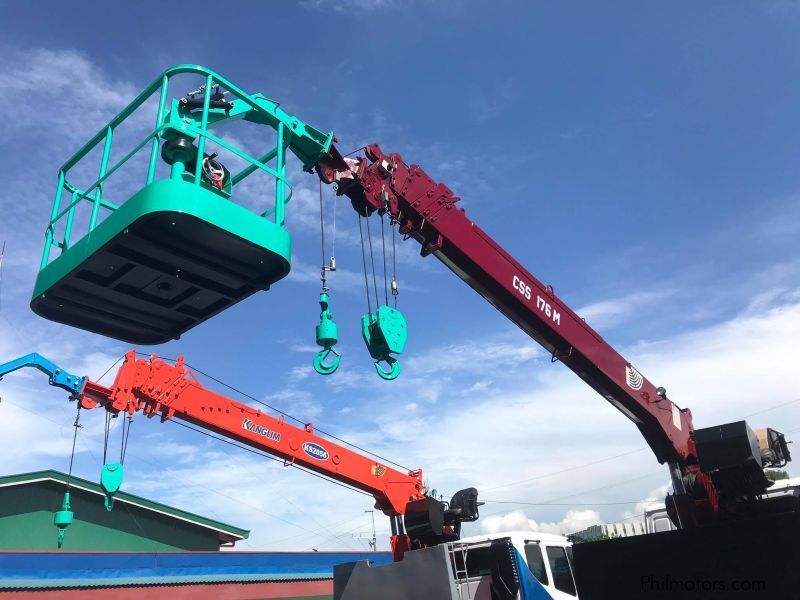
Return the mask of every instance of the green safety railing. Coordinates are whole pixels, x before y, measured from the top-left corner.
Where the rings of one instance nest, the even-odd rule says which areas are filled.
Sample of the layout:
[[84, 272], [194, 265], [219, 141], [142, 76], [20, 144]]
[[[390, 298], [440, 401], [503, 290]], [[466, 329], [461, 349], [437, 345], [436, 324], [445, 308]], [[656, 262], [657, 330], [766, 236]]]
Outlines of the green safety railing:
[[[273, 207], [260, 214], [264, 218], [271, 218], [282, 227], [285, 222], [285, 206], [292, 198], [292, 187], [286, 176], [286, 149], [291, 150], [303, 163], [303, 168], [308, 171], [328, 150], [333, 140], [333, 134], [319, 131], [283, 111], [279, 104], [259, 94], [248, 94], [212, 70], [196, 65], [178, 65], [165, 71], [67, 161], [59, 168], [58, 183], [50, 219], [45, 232], [46, 241], [40, 269], [44, 269], [49, 262], [51, 249], [56, 246], [62, 253], [70, 248], [76, 209], [81, 202], [91, 202], [92, 208], [85, 236], [97, 226], [101, 208], [113, 211], [120, 207], [102, 197], [106, 181], [126, 163], [149, 143], [151, 147], [145, 185], [154, 183], [161, 142], [167, 132], [197, 139], [197, 157], [193, 179], [195, 185], [201, 185], [204, 152], [207, 139], [232, 153], [249, 164], [230, 178], [231, 189], [260, 169], [275, 178], [275, 201]], [[222, 124], [235, 118], [270, 126], [277, 131], [277, 145], [258, 159], [230, 144], [210, 131], [210, 127]], [[154, 129], [121, 159], [109, 167], [109, 161], [115, 129], [157, 92], [159, 97]], [[203, 106], [198, 124], [195, 113], [178, 117], [178, 101], [174, 99], [170, 112], [167, 107], [170, 78], [183, 74], [204, 75]], [[103, 149], [97, 179], [84, 190], [69, 182], [68, 173], [103, 141]], [[217, 108], [212, 115], [210, 107], [212, 89], [216, 86], [223, 88], [234, 98], [235, 109], [222, 116]], [[56, 225], [66, 217], [62, 240], [55, 239]], [[69, 204], [61, 208], [65, 190], [70, 196]], [[183, 177], [183, 170], [174, 169], [170, 177]], [[266, 164], [274, 160], [275, 168]]]

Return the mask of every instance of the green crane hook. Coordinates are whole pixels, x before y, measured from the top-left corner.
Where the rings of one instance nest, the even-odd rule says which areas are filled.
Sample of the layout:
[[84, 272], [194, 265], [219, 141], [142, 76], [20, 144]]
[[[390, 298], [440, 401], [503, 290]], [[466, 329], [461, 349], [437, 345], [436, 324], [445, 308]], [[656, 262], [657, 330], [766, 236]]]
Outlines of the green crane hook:
[[58, 548], [62, 548], [66, 528], [73, 523], [73, 512], [71, 511], [70, 500], [70, 492], [65, 492], [60, 510], [54, 513], [54, 524], [58, 529]]
[[[403, 351], [407, 338], [407, 328], [405, 319], [400, 311], [384, 304], [378, 308], [376, 313], [368, 313], [362, 317], [362, 335], [368, 350], [375, 363], [376, 372], [383, 380], [392, 380], [398, 377], [401, 371], [399, 362], [390, 354], [399, 354]], [[384, 368], [382, 363], [388, 364], [388, 369]]]
[[316, 372], [322, 375], [330, 375], [338, 369], [341, 359], [341, 355], [334, 349], [334, 345], [338, 342], [338, 330], [337, 326], [333, 320], [332, 314], [329, 308], [329, 297], [327, 293], [323, 291], [320, 295], [319, 301], [321, 309], [320, 322], [316, 327], [316, 343], [324, 348], [316, 354], [313, 361], [313, 365]]

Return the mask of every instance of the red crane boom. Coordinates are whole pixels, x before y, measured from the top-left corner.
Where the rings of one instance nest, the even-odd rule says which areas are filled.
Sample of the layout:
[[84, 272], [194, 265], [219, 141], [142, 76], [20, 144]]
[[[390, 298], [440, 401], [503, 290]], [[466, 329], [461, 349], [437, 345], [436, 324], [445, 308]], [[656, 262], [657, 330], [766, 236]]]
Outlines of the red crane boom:
[[182, 356], [173, 366], [153, 356], [148, 359], [136, 358], [136, 352], [132, 350], [127, 353], [111, 388], [87, 380], [79, 397], [82, 407], [88, 409], [101, 406], [112, 412], [126, 412], [131, 415], [139, 411], [149, 417], [160, 416], [163, 421], [174, 417], [281, 458], [289, 465], [298, 465], [370, 494], [375, 498], [376, 507], [389, 516], [404, 515], [408, 502], [425, 498], [421, 469], [403, 472], [316, 435], [312, 423], [299, 427], [287, 423], [283, 417], [274, 417], [250, 406], [230, 399], [203, 387], [191, 370], [186, 368]]
[[[365, 218], [374, 212], [389, 215], [402, 234], [420, 243], [422, 257], [432, 254], [549, 352], [554, 363], [559, 360], [635, 423], [660, 463], [669, 463], [674, 492], [666, 502], [678, 526], [689, 527], [713, 520], [723, 499], [726, 511], [736, 512], [741, 498], [754, 498], [770, 485], [761, 467], [785, 464], [790, 457], [783, 435], [768, 429], [760, 452], [760, 441], [744, 422], [695, 431], [690, 410], [672, 403], [663, 387], [656, 387], [555, 294], [553, 288], [540, 282], [472, 221], [457, 204], [459, 200], [445, 184], [435, 182], [419, 165], [407, 165], [398, 153], [386, 154], [375, 144], [365, 147], [366, 156], [351, 160], [342, 157], [334, 147], [315, 167], [321, 181], [337, 185], [337, 194], [349, 197], [355, 210]], [[725, 455], [736, 455], [742, 460], [729, 461]], [[697, 453], [701, 440], [706, 451]]]

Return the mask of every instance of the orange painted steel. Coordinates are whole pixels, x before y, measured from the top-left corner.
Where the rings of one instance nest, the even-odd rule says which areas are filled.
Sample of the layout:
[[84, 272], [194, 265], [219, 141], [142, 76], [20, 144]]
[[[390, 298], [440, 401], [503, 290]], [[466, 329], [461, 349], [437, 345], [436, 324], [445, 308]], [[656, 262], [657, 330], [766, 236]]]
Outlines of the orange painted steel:
[[299, 427], [287, 423], [283, 417], [274, 417], [250, 406], [230, 399], [203, 387], [192, 371], [186, 368], [182, 356], [172, 365], [152, 355], [149, 359], [137, 358], [134, 350], [127, 353], [111, 388], [88, 380], [79, 396], [82, 407], [88, 409], [101, 406], [112, 412], [142, 413], [149, 417], [159, 416], [162, 421], [176, 418], [283, 459], [286, 465], [297, 465], [372, 495], [375, 499], [377, 508], [389, 516], [404, 515], [408, 502], [425, 498], [421, 469], [403, 472], [316, 435], [312, 423]]

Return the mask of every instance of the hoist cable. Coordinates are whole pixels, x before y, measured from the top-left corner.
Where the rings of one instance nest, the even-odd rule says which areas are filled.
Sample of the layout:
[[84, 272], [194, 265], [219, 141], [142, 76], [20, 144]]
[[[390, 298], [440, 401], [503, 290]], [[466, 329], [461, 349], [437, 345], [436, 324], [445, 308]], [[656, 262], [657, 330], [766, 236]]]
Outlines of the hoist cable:
[[362, 260], [364, 272], [365, 288], [368, 307], [368, 314], [372, 313], [371, 307], [370, 294], [368, 283], [368, 273], [367, 269], [366, 256], [361, 217], [360, 213], [357, 212], [357, 216], [361, 243], [361, 248]]
[[126, 423], [124, 416], [123, 415], [122, 420], [120, 448], [120, 457], [119, 461], [121, 465], [122, 464], [124, 456], [125, 437]]
[[366, 146], [362, 146], [342, 156], [344, 157], [348, 157], [355, 153], [360, 151], [366, 149]]
[[322, 179], [319, 180], [319, 195], [320, 217], [321, 245], [321, 271], [322, 291], [327, 293], [328, 289], [327, 287], [326, 266], [325, 244], [324, 223], [323, 196]]
[[132, 417], [129, 415], [127, 415], [127, 420], [123, 415], [122, 440], [120, 452], [120, 464], [124, 464], [124, 462], [127, 450], [128, 442], [130, 435], [130, 431], [132, 423]]
[[336, 213], [337, 203], [336, 201], [337, 197], [334, 193], [333, 200], [333, 219], [332, 238], [332, 242], [331, 258], [335, 260], [335, 256], [336, 256], [335, 252], [336, 230]]
[[388, 290], [387, 269], [386, 250], [385, 233], [384, 218], [384, 214], [381, 214], [381, 234], [382, 242], [383, 264], [384, 285], [385, 293], [385, 303], [388, 307], [389, 302], [388, 299]]
[[365, 219], [367, 224], [367, 228], [369, 245], [371, 264], [372, 268], [373, 282], [376, 304], [376, 312], [379, 305], [377, 282], [372, 239], [371, 236], [371, 229], [368, 215]]
[[67, 492], [70, 488], [71, 478], [73, 467], [76, 443], [78, 431], [80, 427], [79, 421], [80, 417], [80, 411], [81, 407], [80, 402], [77, 402], [77, 411], [75, 420], [73, 425], [74, 427], [74, 432], [69, 467], [66, 484]]
[[[390, 225], [392, 233], [392, 275], [393, 287], [392, 291], [394, 300], [394, 305], [397, 309], [397, 300], [398, 292], [397, 288], [396, 247], [396, 243], [394, 223], [390, 221]], [[398, 229], [399, 227], [399, 221], [398, 223]]]
[[111, 414], [107, 410], [105, 414], [104, 431], [104, 436], [103, 459], [103, 463], [106, 464], [107, 462], [107, 454], [109, 442], [110, 424]]

